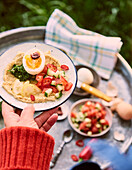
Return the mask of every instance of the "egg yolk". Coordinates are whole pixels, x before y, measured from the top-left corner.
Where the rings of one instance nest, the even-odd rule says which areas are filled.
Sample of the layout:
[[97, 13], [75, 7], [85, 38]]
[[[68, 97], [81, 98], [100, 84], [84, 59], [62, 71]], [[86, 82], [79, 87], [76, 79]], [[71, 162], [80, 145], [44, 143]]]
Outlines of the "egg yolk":
[[29, 55], [26, 55], [25, 58], [27, 67], [31, 69], [34, 69], [39, 68], [42, 62], [42, 61], [41, 57], [40, 57], [36, 59], [31, 59], [33, 58]]

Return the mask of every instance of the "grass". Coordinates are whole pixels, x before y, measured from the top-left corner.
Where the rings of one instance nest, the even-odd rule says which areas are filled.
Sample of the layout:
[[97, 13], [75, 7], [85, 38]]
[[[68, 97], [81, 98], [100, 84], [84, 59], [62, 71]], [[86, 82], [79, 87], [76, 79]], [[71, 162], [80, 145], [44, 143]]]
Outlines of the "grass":
[[120, 54], [126, 59], [132, 67], [132, 62], [131, 58], [132, 52], [132, 32], [131, 34], [132, 26], [132, 20], [130, 16], [132, 16], [132, 0], [106, 0], [108, 1], [100, 0], [84, 0], [86, 1], [78, 0], [40, 0], [5, 0], [0, 0], [0, 32], [12, 29], [14, 28], [32, 26], [37, 26], [46, 25], [47, 21], [54, 9], [58, 8], [66, 13], [71, 16], [80, 27], [100, 33], [107, 36], [118, 36], [122, 38], [123, 44]]

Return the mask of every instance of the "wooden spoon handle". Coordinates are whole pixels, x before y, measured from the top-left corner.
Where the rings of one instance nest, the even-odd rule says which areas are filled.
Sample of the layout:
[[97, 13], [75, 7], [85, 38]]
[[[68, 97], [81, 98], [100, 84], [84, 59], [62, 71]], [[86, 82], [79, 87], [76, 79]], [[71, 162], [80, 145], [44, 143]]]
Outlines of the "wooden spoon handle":
[[83, 89], [83, 90], [88, 92], [93, 95], [104, 100], [108, 102], [112, 101], [112, 98], [108, 96], [99, 90], [85, 83], [82, 83], [81, 85], [81, 89]]

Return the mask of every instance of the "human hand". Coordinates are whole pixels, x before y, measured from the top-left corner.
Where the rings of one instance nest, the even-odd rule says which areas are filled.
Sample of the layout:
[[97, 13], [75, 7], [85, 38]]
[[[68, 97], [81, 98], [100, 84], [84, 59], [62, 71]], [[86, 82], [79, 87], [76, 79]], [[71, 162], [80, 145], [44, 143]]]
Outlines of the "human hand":
[[29, 105], [22, 110], [22, 111], [17, 109], [16, 114], [13, 108], [11, 106], [4, 102], [2, 102], [2, 113], [4, 120], [5, 126], [7, 127], [18, 126], [22, 126], [34, 128], [42, 130], [47, 132], [55, 123], [57, 121], [58, 115], [54, 112], [56, 112], [58, 108], [57, 108], [47, 111], [42, 112], [41, 114], [34, 119], [33, 115], [34, 115], [35, 110], [33, 105]]

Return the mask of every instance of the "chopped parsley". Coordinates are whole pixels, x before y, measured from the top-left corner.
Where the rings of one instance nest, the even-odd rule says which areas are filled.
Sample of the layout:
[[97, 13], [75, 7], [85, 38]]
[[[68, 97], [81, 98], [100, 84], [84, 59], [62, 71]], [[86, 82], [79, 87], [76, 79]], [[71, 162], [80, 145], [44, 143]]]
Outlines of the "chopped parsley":
[[31, 80], [35, 80], [35, 76], [31, 75], [32, 74], [27, 73], [23, 66], [23, 63], [22, 65], [18, 65], [14, 64], [11, 70], [9, 70], [11, 74], [12, 74], [21, 81]]

